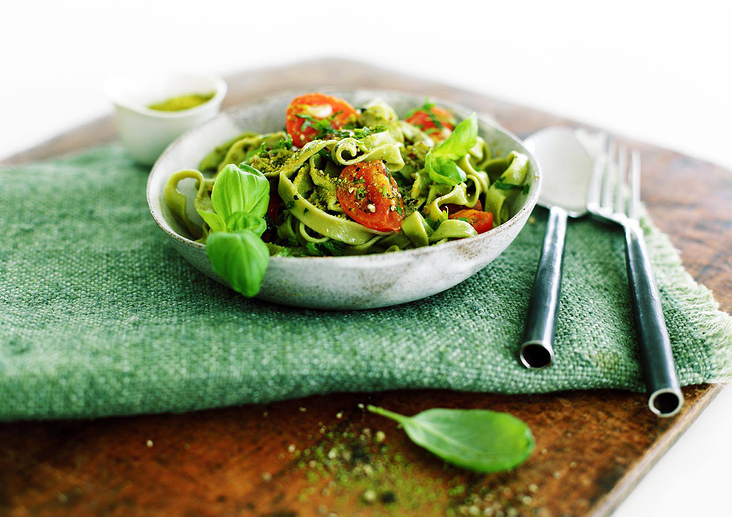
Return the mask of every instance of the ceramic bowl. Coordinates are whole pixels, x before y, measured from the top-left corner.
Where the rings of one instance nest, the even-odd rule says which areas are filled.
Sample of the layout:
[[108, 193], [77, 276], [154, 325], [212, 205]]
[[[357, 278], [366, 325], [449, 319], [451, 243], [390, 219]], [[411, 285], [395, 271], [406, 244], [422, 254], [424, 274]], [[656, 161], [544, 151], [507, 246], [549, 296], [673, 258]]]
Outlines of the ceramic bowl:
[[[517, 197], [511, 220], [479, 236], [411, 250], [375, 255], [339, 257], [271, 257], [258, 298], [275, 303], [306, 308], [347, 310], [385, 307], [421, 299], [449, 289], [485, 267], [508, 247], [526, 223], [538, 199], [541, 177], [537, 162], [517, 137], [479, 118], [479, 131], [496, 155], [504, 155], [514, 150], [528, 154], [530, 165], [527, 181], [530, 185], [528, 193]], [[204, 274], [224, 284], [224, 280], [214, 273], [206, 254], [205, 246], [188, 239], [186, 230], [174, 219], [163, 198], [165, 184], [172, 173], [185, 168], [196, 168], [199, 163], [213, 148], [245, 131], [264, 133], [283, 129], [285, 109], [294, 97], [305, 92], [291, 92], [272, 97], [223, 113], [215, 119], [186, 133], [168, 147], [155, 164], [150, 174], [147, 189], [148, 204], [153, 218], [183, 257]], [[344, 98], [357, 107], [377, 98], [389, 103], [400, 115], [424, 102], [424, 96], [390, 91], [359, 90], [341, 91], [324, 89], [327, 93]], [[448, 107], [460, 118], [468, 117], [473, 110], [435, 99], [438, 104]]]
[[[219, 113], [220, 107], [227, 91], [226, 83], [219, 77], [208, 74], [180, 73], [180, 74], [149, 76], [120, 76], [108, 80], [105, 86], [106, 95], [113, 104], [115, 111], [115, 122], [119, 136], [124, 146], [136, 161], [144, 165], [152, 165], [169, 144], [183, 133], [212, 119]], [[149, 105], [182, 95], [215, 92], [214, 97], [206, 103], [190, 109], [170, 112], [148, 109]]]

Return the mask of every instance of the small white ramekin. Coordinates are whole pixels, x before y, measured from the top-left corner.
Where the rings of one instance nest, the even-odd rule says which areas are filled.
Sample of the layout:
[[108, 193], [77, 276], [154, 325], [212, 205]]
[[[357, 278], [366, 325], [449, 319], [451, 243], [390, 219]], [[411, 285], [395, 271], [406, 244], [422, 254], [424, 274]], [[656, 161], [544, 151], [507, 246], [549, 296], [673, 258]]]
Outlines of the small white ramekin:
[[[109, 79], [104, 88], [106, 95], [115, 107], [115, 121], [119, 137], [127, 150], [138, 163], [151, 166], [167, 146], [180, 135], [192, 128], [214, 118], [219, 112], [221, 104], [227, 92], [227, 86], [224, 80], [214, 75], [198, 73], [180, 73], [154, 76], [120, 76]], [[169, 112], [149, 109], [148, 105], [181, 95], [215, 92], [214, 98], [201, 105], [187, 110]]]

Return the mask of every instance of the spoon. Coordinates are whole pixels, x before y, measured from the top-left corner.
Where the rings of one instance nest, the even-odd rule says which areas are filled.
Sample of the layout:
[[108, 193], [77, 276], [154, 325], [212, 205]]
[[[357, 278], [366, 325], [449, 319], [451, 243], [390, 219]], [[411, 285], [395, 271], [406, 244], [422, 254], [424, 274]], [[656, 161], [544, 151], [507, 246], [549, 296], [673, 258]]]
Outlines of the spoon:
[[553, 343], [560, 296], [564, 244], [568, 217], [577, 218], [586, 215], [586, 196], [593, 168], [592, 157], [576, 137], [573, 129], [559, 126], [544, 129], [533, 134], [524, 143], [539, 163], [544, 178], [538, 204], [550, 210], [540, 259], [530, 300], [528, 314], [519, 355], [521, 363], [529, 369], [541, 369], [550, 365], [554, 357]]

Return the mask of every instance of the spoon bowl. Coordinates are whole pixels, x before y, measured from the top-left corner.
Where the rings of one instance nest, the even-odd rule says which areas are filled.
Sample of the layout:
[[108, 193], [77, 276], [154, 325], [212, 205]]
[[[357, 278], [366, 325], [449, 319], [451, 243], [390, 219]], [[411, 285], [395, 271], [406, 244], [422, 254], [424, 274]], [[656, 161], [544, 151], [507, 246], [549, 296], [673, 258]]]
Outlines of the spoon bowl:
[[539, 196], [538, 204], [549, 209], [556, 206], [563, 208], [569, 217], [581, 217], [587, 214], [586, 197], [594, 162], [584, 146], [577, 138], [574, 129], [568, 127], [558, 126], [544, 129], [533, 134], [524, 142], [526, 146], [540, 163], [542, 168], [544, 183]]

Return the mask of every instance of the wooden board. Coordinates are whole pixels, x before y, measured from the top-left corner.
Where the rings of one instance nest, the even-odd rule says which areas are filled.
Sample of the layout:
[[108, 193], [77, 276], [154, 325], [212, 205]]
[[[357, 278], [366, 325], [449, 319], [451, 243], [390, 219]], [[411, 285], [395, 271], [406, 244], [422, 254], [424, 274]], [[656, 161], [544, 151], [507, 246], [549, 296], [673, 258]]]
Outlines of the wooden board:
[[[644, 395], [611, 390], [515, 396], [424, 390], [321, 396], [260, 406], [253, 405], [185, 414], [150, 415], [82, 421], [0, 423], [0, 515], [21, 516], [209, 515], [278, 517], [325, 516], [539, 515], [608, 515], [709, 403], [720, 388], [707, 385], [684, 388], [687, 404], [676, 418], [661, 421], [648, 412]], [[732, 174], [722, 168], [667, 150], [627, 140], [642, 151], [644, 167], [643, 197], [657, 224], [681, 251], [687, 268], [696, 279], [713, 289], [724, 310], [732, 309]], [[392, 422], [364, 412], [360, 404], [374, 403], [409, 415], [433, 407], [488, 408], [515, 414], [529, 423], [538, 442], [535, 454], [515, 472], [480, 476], [449, 467], [407, 440]], [[521, 137], [549, 125], [577, 123], [442, 84], [350, 61], [326, 60], [242, 73], [229, 79], [228, 107], [280, 90], [324, 86], [398, 89], [448, 99], [492, 115]], [[110, 119], [102, 118], [5, 161], [19, 163], [53, 157], [113, 139], [114, 132]]]

